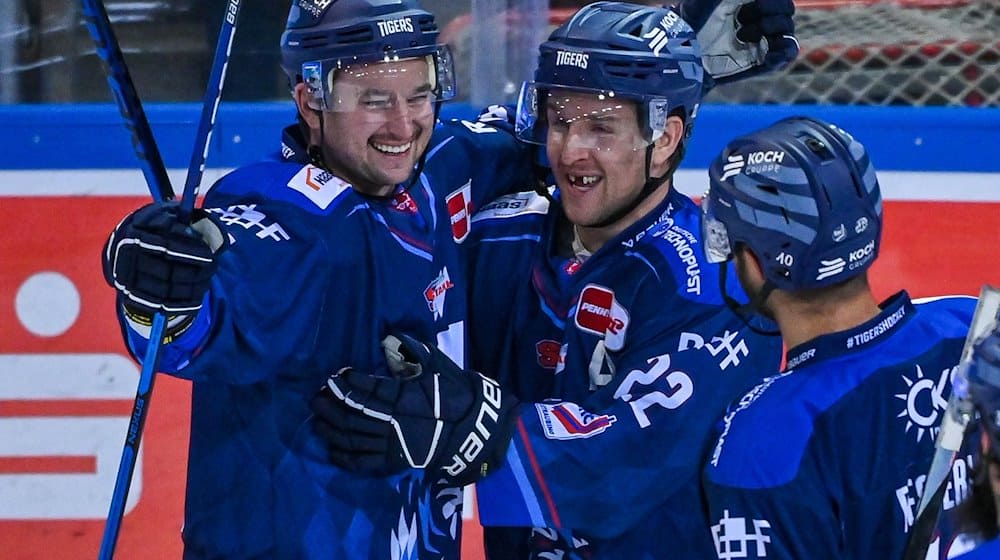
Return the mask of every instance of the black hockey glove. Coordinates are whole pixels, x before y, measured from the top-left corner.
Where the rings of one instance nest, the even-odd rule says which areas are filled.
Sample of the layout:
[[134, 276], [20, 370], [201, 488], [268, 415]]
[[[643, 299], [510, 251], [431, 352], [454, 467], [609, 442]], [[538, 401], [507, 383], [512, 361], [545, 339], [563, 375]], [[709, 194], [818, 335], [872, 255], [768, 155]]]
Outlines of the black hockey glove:
[[727, 83], [782, 69], [797, 57], [799, 50], [793, 21], [794, 5], [792, 0], [682, 0], [677, 7], [683, 19], [696, 31], [701, 48], [704, 67], [715, 83]]
[[437, 348], [429, 348], [408, 336], [389, 336], [382, 342], [394, 377], [379, 377], [346, 368], [331, 376], [310, 404], [316, 415], [315, 430], [328, 443], [331, 462], [347, 470], [381, 476], [413, 467], [437, 471], [458, 487], [474, 482], [501, 464], [512, 434], [518, 403], [509, 393], [504, 393], [496, 382], [476, 372], [461, 369]]
[[190, 314], [199, 310], [217, 266], [215, 257], [228, 247], [228, 238], [215, 218], [200, 208], [193, 211], [191, 225], [179, 220], [179, 202], [150, 203], [128, 215], [114, 230], [104, 248], [102, 256], [104, 279], [118, 291], [125, 306], [131, 310], [150, 315], [159, 312], [175, 315]]

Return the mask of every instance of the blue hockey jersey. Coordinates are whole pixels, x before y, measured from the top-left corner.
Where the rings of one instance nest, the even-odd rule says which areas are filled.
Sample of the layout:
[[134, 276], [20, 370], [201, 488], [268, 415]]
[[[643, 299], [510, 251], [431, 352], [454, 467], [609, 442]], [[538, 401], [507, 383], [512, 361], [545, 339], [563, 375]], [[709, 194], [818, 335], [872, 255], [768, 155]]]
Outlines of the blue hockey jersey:
[[[480, 518], [484, 525], [506, 527], [549, 527], [599, 559], [698, 558], [711, 554], [711, 541], [698, 483], [702, 455], [708, 450], [711, 427], [730, 402], [780, 362], [780, 338], [753, 334], [724, 304], [719, 289], [720, 266], [706, 263], [700, 238], [701, 212], [691, 200], [673, 190], [659, 206], [582, 262], [559, 248], [569, 246], [562, 207], [533, 192], [510, 195], [484, 207], [473, 219], [473, 233], [468, 242], [476, 281], [472, 288], [470, 339], [472, 365], [496, 376], [524, 402], [503, 467], [477, 484]], [[487, 537], [490, 558], [513, 558], [525, 553], [519, 543], [493, 544]]]
[[[219, 257], [219, 269], [195, 325], [164, 347], [160, 370], [194, 381], [191, 439], [184, 530], [185, 558], [349, 559], [458, 559], [462, 491], [437, 480], [424, 480], [422, 469], [389, 478], [356, 477], [327, 464], [325, 445], [312, 433], [308, 403], [330, 374], [345, 366], [388, 375], [380, 342], [391, 331], [435, 342], [459, 364], [465, 364], [467, 283], [459, 252], [474, 208], [533, 180], [529, 151], [507, 134], [481, 124], [455, 121], [437, 125], [417, 183], [384, 199], [363, 196], [338, 177], [309, 163], [294, 128], [286, 130], [282, 157], [242, 167], [222, 178], [207, 194], [204, 207], [220, 219], [233, 245]], [[147, 335], [125, 327], [133, 354], [143, 356]]]
[[[723, 418], [718, 438], [704, 474], [717, 558], [818, 559], [848, 559], [901, 558], [934, 451], [935, 440], [976, 302], [972, 297], [949, 297], [913, 304], [904, 291], [884, 302], [879, 316], [851, 330], [824, 335], [788, 351], [786, 372], [770, 377], [746, 394]], [[969, 455], [963, 452], [955, 464], [943, 504], [950, 511], [968, 492]], [[929, 558], [946, 558], [953, 537], [945, 534], [934, 541]]]

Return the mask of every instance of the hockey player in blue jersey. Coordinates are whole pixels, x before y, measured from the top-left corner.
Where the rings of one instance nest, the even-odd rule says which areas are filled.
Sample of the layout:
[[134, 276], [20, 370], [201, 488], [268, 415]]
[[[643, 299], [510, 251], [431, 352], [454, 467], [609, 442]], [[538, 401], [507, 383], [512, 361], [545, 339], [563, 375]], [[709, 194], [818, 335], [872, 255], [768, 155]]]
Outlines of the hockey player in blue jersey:
[[[724, 416], [704, 476], [717, 559], [742, 558], [792, 559], [901, 558], [914, 517], [919, 488], [934, 453], [934, 441], [977, 300], [962, 296], [913, 301], [903, 291], [878, 304], [869, 287], [867, 271], [880, 251], [883, 209], [876, 173], [863, 145], [842, 129], [813, 119], [796, 116], [732, 141], [710, 167], [710, 189], [702, 203], [710, 261], [735, 260], [740, 281], [754, 306], [776, 321], [788, 350], [785, 368], [766, 379], [736, 402]], [[960, 468], [945, 500], [953, 505], [962, 498], [964, 468]], [[942, 537], [940, 553], [944, 559], [949, 540]]]
[[956, 557], [961, 560], [994, 560], [1000, 557], [1000, 322], [988, 335], [977, 344], [968, 374], [969, 395], [979, 415], [978, 429], [979, 453], [979, 462], [976, 466], [973, 475], [974, 480], [968, 500], [960, 506], [959, 518], [966, 523], [960, 526], [960, 530], [973, 534], [986, 541], [967, 554]]
[[458, 558], [462, 491], [416, 470], [385, 478], [362, 478], [331, 466], [308, 424], [308, 401], [332, 370], [349, 363], [377, 373], [386, 369], [379, 341], [391, 329], [403, 329], [431, 341], [459, 363], [464, 363], [467, 286], [458, 253], [471, 209], [531, 181], [534, 175], [527, 149], [495, 129], [475, 123], [435, 123], [439, 103], [452, 95], [452, 68], [446, 47], [438, 44], [434, 17], [413, 0], [296, 0], [282, 42], [283, 65], [293, 85], [300, 123], [285, 130], [279, 156], [230, 172], [209, 191], [192, 229], [177, 220], [177, 203], [148, 205], [127, 217], [112, 234], [104, 255], [106, 278], [118, 290], [122, 326], [132, 354], [143, 357], [153, 311], [171, 315], [159, 370], [193, 381], [191, 438], [184, 528], [185, 558], [359, 558]]
[[729, 401], [760, 380], [759, 372], [778, 367], [781, 340], [754, 332], [726, 306], [717, 278], [728, 269], [704, 260], [699, 207], [672, 187], [672, 175], [680, 160], [702, 96], [703, 72], [697, 40], [689, 27], [670, 10], [603, 1], [582, 9], [541, 46], [535, 81], [524, 85], [517, 122], [518, 134], [529, 142], [544, 143], [556, 183], [556, 194], [527, 192], [501, 198], [477, 213], [467, 245], [474, 255], [469, 356], [474, 366], [497, 377], [499, 385], [447, 362], [447, 358], [403, 335], [389, 341], [414, 366], [399, 369], [423, 372], [414, 378], [377, 379], [354, 369], [337, 373], [313, 407], [327, 422], [334, 461], [359, 470], [405, 467], [415, 454], [432, 471], [478, 481], [477, 495], [490, 558], [707, 558], [713, 551], [700, 493], [701, 456], [709, 449], [711, 427]]
[[[159, 370], [194, 381], [189, 471], [183, 536], [186, 558], [457, 558], [462, 494], [455, 484], [416, 470], [380, 478], [354, 476], [327, 464], [325, 451], [308, 429], [308, 398], [334, 368], [347, 364], [379, 375], [388, 372], [379, 339], [396, 329], [435, 343], [436, 347], [464, 366], [466, 283], [459, 247], [469, 232], [469, 214], [492, 198], [532, 183], [530, 154], [510, 137], [480, 123], [435, 122], [439, 103], [452, 95], [453, 76], [447, 50], [437, 44], [435, 19], [414, 0], [295, 0], [282, 41], [283, 66], [293, 85], [299, 123], [284, 131], [280, 154], [270, 160], [240, 168], [211, 188], [192, 228], [178, 221], [176, 203], [149, 205], [126, 217], [111, 236], [104, 255], [106, 278], [119, 291], [119, 315], [129, 348], [138, 358], [147, 346], [151, 313], [158, 311], [171, 315]], [[785, 43], [791, 24], [789, 2], [761, 2], [754, 41]], [[758, 49], [759, 58], [743, 57], [745, 73], [780, 66], [778, 59], [795, 51]], [[691, 16], [705, 17], [704, 27], [723, 37], [735, 35], [712, 15], [719, 1], [691, 5]], [[729, 9], [723, 19], [730, 22], [737, 11]]]

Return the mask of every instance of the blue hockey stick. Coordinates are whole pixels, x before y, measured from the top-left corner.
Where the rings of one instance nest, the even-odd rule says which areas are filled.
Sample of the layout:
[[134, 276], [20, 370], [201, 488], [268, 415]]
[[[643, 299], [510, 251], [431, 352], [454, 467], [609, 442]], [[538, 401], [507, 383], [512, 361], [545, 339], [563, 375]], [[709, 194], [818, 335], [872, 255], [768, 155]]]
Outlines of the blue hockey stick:
[[[155, 200], [167, 200], [173, 198], [173, 192], [160, 154], [105, 9], [101, 0], [81, 0], [86, 25], [95, 43], [97, 53], [105, 64], [108, 75], [108, 82], [127, 127], [132, 134], [132, 143], [141, 164], [150, 192]], [[113, 555], [135, 467], [140, 440], [147, 415], [166, 318], [161, 312], [154, 315], [150, 336], [150, 342], [145, 356], [128, 429], [126, 436], [99, 556], [100, 560], [110, 560]], [[190, 217], [204, 169], [212, 127], [213, 128], [232, 45], [241, 0], [228, 0], [219, 37], [187, 177], [182, 205], [183, 216]]]
[[181, 199], [180, 217], [185, 220], [189, 219], [194, 207], [203, 176], [213, 130], [222, 94], [223, 86], [236, 30], [236, 23], [242, 0], [228, 0], [213, 60], [213, 64], [204, 96], [199, 126], [195, 136], [194, 146]]

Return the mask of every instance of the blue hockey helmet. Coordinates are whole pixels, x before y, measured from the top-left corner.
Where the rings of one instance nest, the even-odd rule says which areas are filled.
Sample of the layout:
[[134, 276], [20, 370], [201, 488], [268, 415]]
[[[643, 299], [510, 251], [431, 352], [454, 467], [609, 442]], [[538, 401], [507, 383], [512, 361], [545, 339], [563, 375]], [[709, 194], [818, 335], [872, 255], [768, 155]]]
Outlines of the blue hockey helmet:
[[428, 57], [437, 100], [451, 99], [455, 94], [454, 68], [448, 47], [438, 43], [439, 30], [433, 14], [423, 9], [418, 0], [293, 0], [286, 27], [281, 39], [282, 67], [292, 85], [304, 81], [322, 108], [327, 107], [334, 74], [338, 69], [359, 64], [400, 61], [409, 58]]
[[518, 104], [517, 135], [525, 141], [542, 144], [546, 138], [545, 106], [547, 93], [554, 88], [583, 91], [612, 98], [620, 97], [638, 102], [641, 126], [645, 126], [646, 141], [654, 141], [662, 134], [668, 115], [680, 112], [689, 135], [703, 92], [704, 71], [695, 32], [673, 10], [618, 2], [596, 2], [580, 9], [573, 17], [553, 31], [547, 41], [541, 45], [534, 80], [523, 85]]
[[968, 369], [968, 389], [970, 397], [979, 412], [982, 424], [986, 429], [991, 440], [992, 454], [996, 460], [1000, 462], [1000, 325], [996, 325], [992, 332], [979, 341], [975, 347], [973, 360]]
[[722, 262], [729, 259], [736, 244], [745, 243], [759, 259], [766, 279], [779, 289], [795, 290], [828, 286], [854, 277], [870, 267], [878, 254], [882, 227], [882, 200], [875, 170], [863, 145], [837, 126], [807, 117], [792, 117], [731, 141], [710, 167], [710, 188], [702, 201], [707, 257], [712, 262]]

